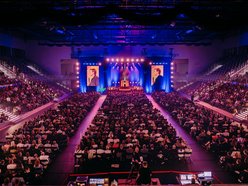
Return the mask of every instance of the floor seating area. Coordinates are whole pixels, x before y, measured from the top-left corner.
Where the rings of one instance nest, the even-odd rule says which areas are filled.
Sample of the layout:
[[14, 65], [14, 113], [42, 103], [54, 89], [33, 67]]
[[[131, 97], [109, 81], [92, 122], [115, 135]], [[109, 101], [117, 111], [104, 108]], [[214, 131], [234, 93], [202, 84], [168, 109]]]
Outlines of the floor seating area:
[[156, 169], [156, 168], [171, 161], [178, 162], [186, 153], [188, 157], [191, 155], [192, 151], [185, 141], [177, 136], [175, 129], [171, 125], [160, 113], [158, 110], [154, 109], [151, 103], [148, 99], [143, 91], [119, 92], [121, 91], [109, 91], [106, 99], [82, 138], [81, 142], [75, 152], [75, 160], [76, 172], [95, 172], [111, 170], [129, 170], [131, 166], [145, 160], [149, 162], [151, 166]]
[[42, 177], [46, 170], [53, 161], [55, 161], [56, 155], [66, 146], [69, 139], [74, 134], [78, 127], [94, 105], [100, 96], [98, 93], [93, 92], [91, 93], [85, 93], [77, 94], [65, 101], [61, 103], [54, 109], [49, 110], [42, 115], [37, 117], [36, 118], [25, 123], [21, 128], [17, 129], [14, 133], [6, 135], [6, 142], [1, 145], [0, 152], [0, 183], [7, 182], [20, 177], [27, 183], [32, 184], [37, 184]]
[[225, 169], [233, 173], [239, 183], [247, 183], [248, 173], [248, 153], [247, 149], [248, 141], [248, 130], [247, 125], [243, 125], [213, 112], [204, 108], [200, 107], [196, 105], [191, 101], [181, 96], [175, 92], [168, 94], [164, 92], [157, 92], [152, 95], [155, 101], [158, 103], [171, 114], [190, 135], [207, 150], [213, 152], [218, 160], [220, 165]]

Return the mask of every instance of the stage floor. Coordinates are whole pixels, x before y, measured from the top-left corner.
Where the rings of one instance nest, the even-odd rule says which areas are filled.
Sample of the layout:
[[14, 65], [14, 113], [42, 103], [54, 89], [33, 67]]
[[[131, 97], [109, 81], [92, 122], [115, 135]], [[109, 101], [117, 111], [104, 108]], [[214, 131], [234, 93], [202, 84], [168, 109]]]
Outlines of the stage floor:
[[143, 90], [143, 87], [137, 86], [131, 86], [127, 87], [108, 87], [108, 89], [106, 90], [111, 91], [126, 91], [139, 90]]

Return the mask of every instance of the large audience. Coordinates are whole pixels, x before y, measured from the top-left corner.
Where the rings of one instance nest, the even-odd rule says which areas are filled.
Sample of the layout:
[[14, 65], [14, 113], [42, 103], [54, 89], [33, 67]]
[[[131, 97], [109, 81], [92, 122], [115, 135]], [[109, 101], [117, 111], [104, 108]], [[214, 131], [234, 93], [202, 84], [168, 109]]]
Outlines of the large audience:
[[213, 82], [203, 86], [195, 92], [199, 97], [199, 99], [208, 103], [209, 103], [214, 106], [221, 108], [230, 112], [236, 114], [244, 108], [248, 107], [248, 87], [245, 85], [237, 83], [235, 84], [231, 82], [226, 82], [222, 81], [224, 82]]
[[[35, 183], [39, 180], [46, 169], [60, 150], [67, 145], [68, 140], [75, 132], [84, 118], [94, 105], [100, 96], [98, 93], [91, 92], [93, 93], [85, 93], [77, 94], [65, 101], [59, 104], [57, 108], [49, 110], [43, 115], [39, 116], [32, 120], [25, 123], [24, 126], [18, 129], [11, 134], [7, 134], [6, 137], [7, 142], [0, 147], [0, 183], [7, 183], [14, 178], [18, 178], [20, 177], [23, 179], [16, 179], [18, 183], [24, 181], [31, 184]], [[21, 183], [16, 184], [20, 185]]]
[[212, 111], [203, 108], [196, 105], [192, 102], [182, 97], [177, 93], [175, 92], [168, 94], [164, 92], [157, 92], [152, 95], [156, 102], [157, 102], [168, 111], [169, 111], [172, 115], [189, 134], [195, 138], [203, 147], [212, 152], [217, 156], [222, 167], [232, 172], [237, 178], [239, 182], [247, 183], [248, 173], [248, 152], [247, 148], [248, 144], [248, 130], [246, 125], [242, 125], [227, 118], [217, 114]]
[[38, 81], [34, 81], [26, 78], [25, 80], [19, 81], [17, 85], [5, 87], [0, 89], [0, 101], [2, 105], [0, 105], [9, 111], [15, 114], [20, 114], [25, 112], [30, 111], [51, 101], [55, 98], [59, 97], [63, 95], [63, 92], [57, 89], [51, 87], [42, 82]]
[[5, 85], [14, 84], [18, 82], [19, 81], [15, 78], [10, 78], [4, 74], [5, 73], [0, 70], [0, 87], [1, 85]]
[[177, 137], [175, 129], [168, 122], [160, 113], [157, 109], [154, 109], [151, 103], [148, 99], [143, 91], [122, 92], [116, 91], [109, 91], [106, 99], [89, 127], [82, 138], [81, 143], [75, 153], [76, 161], [76, 165], [81, 166], [80, 171], [84, 171], [85, 167], [89, 172], [90, 167], [94, 167], [94, 172], [101, 171], [102, 167], [105, 171], [112, 167], [113, 168], [129, 168], [130, 163], [145, 160], [149, 162], [154, 162], [150, 165], [159, 165], [163, 164], [168, 160], [178, 160], [178, 151], [187, 149], [189, 154], [191, 149], [190, 149], [182, 138]]

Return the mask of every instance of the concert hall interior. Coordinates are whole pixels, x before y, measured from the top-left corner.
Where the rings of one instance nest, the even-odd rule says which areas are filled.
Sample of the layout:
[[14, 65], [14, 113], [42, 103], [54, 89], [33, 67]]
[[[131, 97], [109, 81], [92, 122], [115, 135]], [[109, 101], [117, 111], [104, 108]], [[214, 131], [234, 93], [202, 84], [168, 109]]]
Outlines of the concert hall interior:
[[4, 186], [35, 185], [99, 186], [134, 185], [165, 185], [169, 186], [186, 185], [240, 186], [248, 184], [248, 23], [247, 14], [248, 2], [243, 0], [23, 0], [0, 0], [0, 184]]

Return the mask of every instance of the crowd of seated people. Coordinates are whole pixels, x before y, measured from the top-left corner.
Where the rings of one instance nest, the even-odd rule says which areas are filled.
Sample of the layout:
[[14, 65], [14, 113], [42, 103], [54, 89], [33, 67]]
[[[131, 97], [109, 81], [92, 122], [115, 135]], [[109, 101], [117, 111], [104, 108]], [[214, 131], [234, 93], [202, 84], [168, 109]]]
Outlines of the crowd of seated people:
[[246, 78], [244, 77], [239, 77], [230, 81], [223, 81], [219, 80], [210, 82], [204, 82], [197, 88], [188, 93], [197, 97], [202, 101], [206, 102], [214, 106], [218, 107], [234, 114], [237, 114], [247, 108], [248, 108], [248, 87], [246, 84]]
[[4, 123], [3, 122], [8, 120], [8, 116], [3, 113], [0, 113], [0, 123]]
[[237, 83], [241, 84], [248, 85], [248, 74], [247, 72], [244, 76], [240, 76], [234, 79], [234, 82]]
[[12, 79], [7, 77], [4, 73], [4, 71], [3, 73], [0, 69], [0, 85], [5, 85], [14, 84], [18, 82], [18, 80], [16, 79]]
[[241, 182], [247, 183], [248, 173], [248, 152], [247, 148], [248, 144], [248, 129], [246, 125], [242, 125], [229, 119], [204, 108], [197, 106], [193, 102], [182, 97], [176, 92], [170, 93], [168, 94], [164, 92], [155, 92], [152, 96], [156, 102], [157, 102], [168, 111], [172, 114], [172, 115], [184, 129], [200, 143], [203, 147], [217, 155], [220, 163], [224, 168], [229, 170], [237, 175], [237, 179]]
[[42, 115], [37, 117], [34, 119], [25, 123], [22, 127], [18, 129], [11, 134], [7, 134], [6, 137], [7, 142], [0, 147], [0, 183], [3, 183], [7, 177], [10, 181], [14, 177], [22, 177], [27, 182], [32, 183], [36, 183], [54, 158], [57, 152], [67, 145], [68, 140], [75, 132], [83, 120], [99, 98], [99, 93], [89, 93], [77, 94], [65, 101], [59, 104], [58, 108], [49, 110]]
[[94, 171], [109, 170], [114, 167], [122, 170], [130, 168], [131, 162], [135, 163], [143, 161], [153, 162], [152, 165], [162, 165], [170, 160], [178, 160], [178, 151], [181, 150], [188, 149], [189, 154], [191, 149], [186, 145], [185, 141], [177, 136], [175, 130], [160, 113], [158, 110], [153, 108], [152, 104], [145, 95], [143, 91], [122, 92], [116, 91], [109, 91], [107, 97], [102, 106], [99, 110], [93, 121], [85, 133], [78, 148], [75, 152], [75, 165], [80, 167], [78, 171], [83, 172], [85, 167], [89, 171], [90, 167], [94, 167]]
[[59, 97], [63, 95], [63, 93], [61, 90], [55, 89], [49, 86], [42, 82], [30, 80], [29, 79], [25, 79], [21, 81], [19, 81], [16, 85], [3, 88], [0, 89], [0, 103], [3, 105], [1, 106], [7, 108], [7, 110], [15, 114], [20, 114], [25, 112], [30, 111], [51, 101], [55, 98]]

